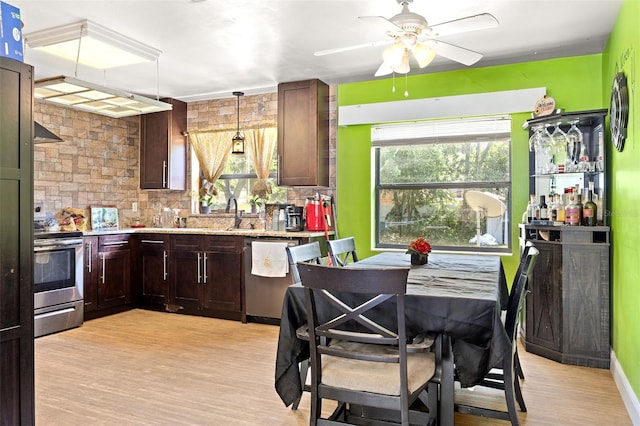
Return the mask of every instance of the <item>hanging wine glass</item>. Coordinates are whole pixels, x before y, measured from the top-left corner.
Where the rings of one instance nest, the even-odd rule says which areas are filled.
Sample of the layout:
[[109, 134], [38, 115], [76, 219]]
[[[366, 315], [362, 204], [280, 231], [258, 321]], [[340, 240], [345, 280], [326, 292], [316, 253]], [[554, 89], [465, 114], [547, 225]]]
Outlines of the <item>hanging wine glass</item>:
[[556, 170], [557, 173], [558, 165], [560, 164], [564, 165], [565, 161], [564, 157], [566, 152], [566, 134], [560, 127], [562, 123], [558, 122], [555, 126], [555, 129], [551, 135], [551, 150], [553, 157], [553, 163]]
[[543, 126], [541, 125], [537, 125], [532, 127], [532, 131], [533, 131], [531, 136], [529, 139], [529, 151], [531, 152], [535, 152], [539, 149], [540, 145], [540, 138], [541, 140]]
[[552, 142], [553, 140], [549, 129], [552, 124], [546, 123], [540, 137], [540, 148], [539, 152], [542, 154], [539, 162], [542, 166], [541, 173], [546, 174], [555, 172], [555, 168], [552, 162], [553, 157]]
[[[575, 125], [579, 122], [577, 120], [570, 122], [571, 126], [566, 134], [567, 150], [567, 159], [566, 166], [567, 172], [574, 172], [578, 170], [578, 163], [581, 151], [584, 145], [583, 132]], [[588, 154], [587, 156], [587, 163], [588, 161]]]

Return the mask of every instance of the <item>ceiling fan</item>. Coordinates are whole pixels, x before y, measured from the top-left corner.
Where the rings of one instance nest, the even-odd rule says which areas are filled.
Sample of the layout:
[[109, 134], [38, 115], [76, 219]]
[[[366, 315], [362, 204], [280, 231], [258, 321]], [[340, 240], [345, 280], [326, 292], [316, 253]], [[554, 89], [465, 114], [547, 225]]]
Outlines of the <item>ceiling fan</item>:
[[383, 62], [376, 72], [375, 76], [389, 75], [393, 72], [404, 74], [410, 72], [410, 51], [420, 68], [425, 67], [438, 55], [468, 66], [474, 64], [482, 58], [482, 54], [465, 48], [435, 39], [438, 37], [490, 28], [497, 26], [499, 22], [491, 14], [485, 13], [461, 18], [430, 26], [424, 17], [409, 10], [408, 6], [414, 0], [396, 0], [398, 4], [402, 6], [402, 12], [388, 19], [381, 16], [360, 16], [359, 19], [374, 22], [384, 27], [389, 38], [384, 40], [315, 52], [314, 56], [321, 56], [353, 50], [361, 48], [389, 45], [383, 52]]

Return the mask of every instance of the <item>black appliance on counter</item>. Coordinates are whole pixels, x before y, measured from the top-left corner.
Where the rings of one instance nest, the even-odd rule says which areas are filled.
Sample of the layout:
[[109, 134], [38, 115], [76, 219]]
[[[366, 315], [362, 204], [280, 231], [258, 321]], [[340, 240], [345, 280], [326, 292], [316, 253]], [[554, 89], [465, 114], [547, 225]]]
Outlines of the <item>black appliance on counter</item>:
[[286, 231], [295, 232], [299, 232], [304, 230], [303, 213], [303, 207], [293, 206], [290, 205], [286, 207], [287, 222]]
[[84, 313], [83, 286], [84, 257], [82, 232], [47, 232], [43, 230], [35, 230], [34, 235], [34, 337], [36, 337], [76, 327], [82, 325]]

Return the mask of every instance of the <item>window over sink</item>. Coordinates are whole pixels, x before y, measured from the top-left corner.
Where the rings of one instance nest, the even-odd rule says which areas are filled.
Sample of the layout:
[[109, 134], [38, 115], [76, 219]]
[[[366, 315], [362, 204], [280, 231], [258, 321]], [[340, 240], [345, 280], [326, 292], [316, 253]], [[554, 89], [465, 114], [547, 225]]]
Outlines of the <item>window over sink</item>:
[[[232, 194], [237, 199], [239, 210], [251, 211], [251, 202], [252, 198], [251, 189], [258, 178], [249, 153], [241, 155], [230, 155], [224, 169], [223, 173], [215, 184], [218, 194], [213, 199], [212, 210], [226, 208], [227, 201]], [[269, 194], [267, 201], [270, 204], [285, 203], [287, 195], [286, 188], [277, 186], [277, 160], [275, 154], [272, 159], [269, 177], [272, 187], [272, 194]], [[197, 158], [194, 151], [190, 148], [191, 164], [191, 174], [190, 187], [193, 193], [197, 193], [202, 185], [202, 175]], [[198, 213], [198, 206], [194, 205], [191, 213]], [[231, 141], [228, 148], [231, 149]]]

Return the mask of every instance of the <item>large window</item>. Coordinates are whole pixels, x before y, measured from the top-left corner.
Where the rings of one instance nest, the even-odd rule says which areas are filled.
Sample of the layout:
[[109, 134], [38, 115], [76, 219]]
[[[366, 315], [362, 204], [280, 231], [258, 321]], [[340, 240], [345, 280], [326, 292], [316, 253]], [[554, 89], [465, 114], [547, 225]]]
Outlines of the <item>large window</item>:
[[426, 237], [435, 250], [510, 252], [510, 141], [511, 121], [508, 116], [471, 118], [376, 126], [372, 128], [373, 174], [375, 193], [375, 246], [379, 248], [406, 248], [410, 241], [421, 236]]

